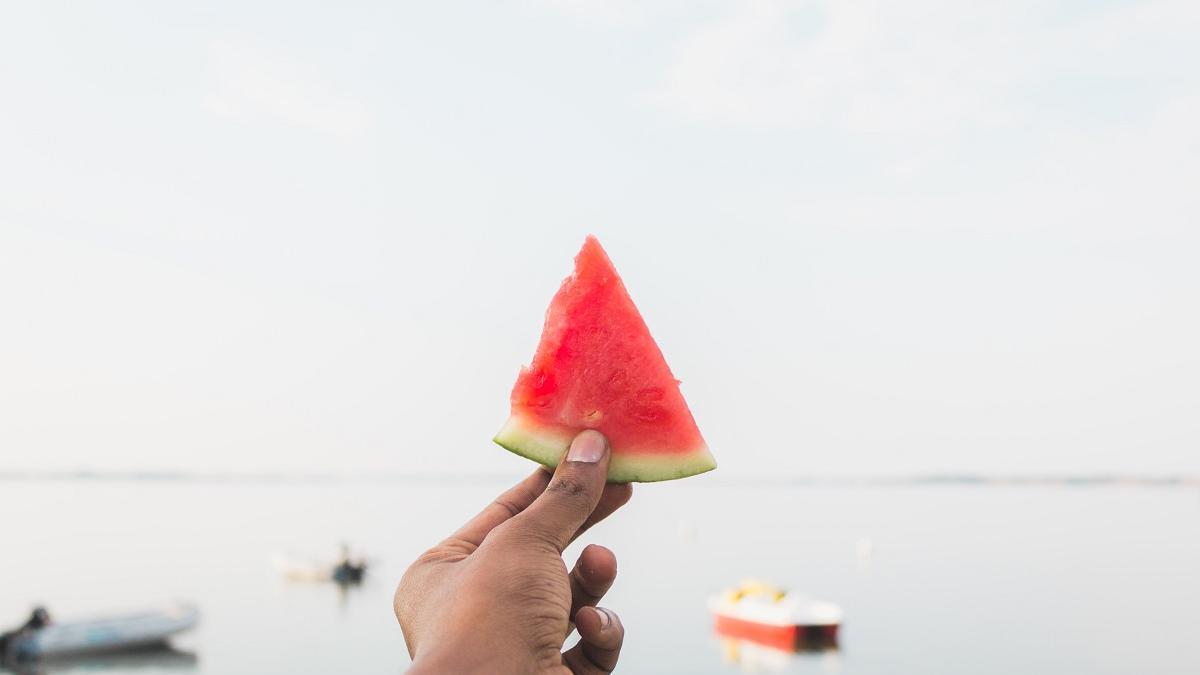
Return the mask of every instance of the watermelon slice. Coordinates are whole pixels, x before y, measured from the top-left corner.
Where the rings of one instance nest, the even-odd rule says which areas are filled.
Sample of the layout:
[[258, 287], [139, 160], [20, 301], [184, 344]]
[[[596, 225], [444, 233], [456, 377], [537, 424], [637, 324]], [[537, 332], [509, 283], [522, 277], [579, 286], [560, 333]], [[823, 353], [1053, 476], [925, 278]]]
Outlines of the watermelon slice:
[[589, 236], [575, 259], [575, 272], [563, 282], [548, 309], [539, 345], [531, 365], [522, 369], [511, 393], [511, 417], [493, 440], [508, 450], [551, 467], [556, 466], [574, 436], [583, 429], [597, 429], [609, 439], [612, 453], [608, 476], [609, 482], [649, 482], [681, 478], [712, 470], [716, 466], [666, 362], [605, 251], [594, 237]]

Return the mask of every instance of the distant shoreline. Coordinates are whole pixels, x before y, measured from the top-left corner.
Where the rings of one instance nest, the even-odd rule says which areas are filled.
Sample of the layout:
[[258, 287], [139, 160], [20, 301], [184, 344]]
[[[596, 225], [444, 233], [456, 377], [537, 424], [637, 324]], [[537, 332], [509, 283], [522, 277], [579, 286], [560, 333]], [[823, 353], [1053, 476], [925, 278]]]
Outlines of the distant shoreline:
[[[956, 473], [906, 475], [826, 475], [762, 476], [744, 475], [712, 476], [687, 484], [717, 487], [739, 486], [854, 487], [957, 486], [1003, 487], [1008, 486], [1108, 487], [1200, 487], [1200, 476], [1179, 474], [1090, 474], [996, 475]], [[235, 484], [405, 484], [418, 483], [481, 484], [502, 483], [513, 479], [509, 474], [452, 474], [418, 473], [408, 474], [254, 473], [199, 472], [146, 470], [112, 471], [73, 469], [46, 471], [18, 470], [0, 470], [0, 482], [157, 482]]]

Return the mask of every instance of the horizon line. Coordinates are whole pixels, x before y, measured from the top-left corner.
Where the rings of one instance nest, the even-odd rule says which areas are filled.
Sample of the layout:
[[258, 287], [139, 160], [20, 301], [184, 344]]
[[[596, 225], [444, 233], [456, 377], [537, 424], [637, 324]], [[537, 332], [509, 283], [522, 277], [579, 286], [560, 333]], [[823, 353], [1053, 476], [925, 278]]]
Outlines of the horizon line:
[[[703, 484], [721, 486], [745, 484], [788, 486], [894, 486], [917, 485], [1034, 486], [1125, 486], [1200, 487], [1200, 475], [1184, 473], [1063, 472], [999, 474], [949, 471], [908, 474], [817, 474], [757, 475], [751, 474], [709, 475]], [[369, 483], [392, 484], [435, 481], [446, 483], [490, 483], [512, 480], [511, 474], [477, 473], [407, 472], [375, 473], [360, 472], [343, 474], [329, 471], [309, 472], [244, 472], [141, 469], [125, 470], [105, 470], [75, 468], [46, 470], [0, 469], [0, 482], [23, 482], [54, 481], [228, 483], [233, 484], [306, 484]]]

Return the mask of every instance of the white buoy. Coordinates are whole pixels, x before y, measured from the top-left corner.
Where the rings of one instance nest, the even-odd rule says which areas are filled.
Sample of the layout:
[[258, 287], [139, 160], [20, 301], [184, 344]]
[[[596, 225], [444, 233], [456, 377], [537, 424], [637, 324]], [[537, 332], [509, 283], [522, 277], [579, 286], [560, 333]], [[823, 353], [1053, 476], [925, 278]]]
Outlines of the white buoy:
[[859, 539], [856, 543], [856, 550], [857, 558], [860, 564], [865, 564], [869, 563], [873, 555], [874, 549], [874, 545], [872, 540], [864, 537]]

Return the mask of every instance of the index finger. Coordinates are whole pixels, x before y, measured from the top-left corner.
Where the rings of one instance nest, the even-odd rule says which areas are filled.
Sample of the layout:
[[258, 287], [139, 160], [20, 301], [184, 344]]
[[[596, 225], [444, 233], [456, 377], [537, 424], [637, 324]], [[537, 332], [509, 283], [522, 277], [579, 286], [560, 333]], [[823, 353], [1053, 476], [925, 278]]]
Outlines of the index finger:
[[447, 541], [468, 545], [472, 551], [480, 546], [485, 538], [493, 529], [526, 509], [545, 489], [551, 478], [550, 472], [540, 468], [531, 475], [496, 498], [478, 514], [452, 534]]

